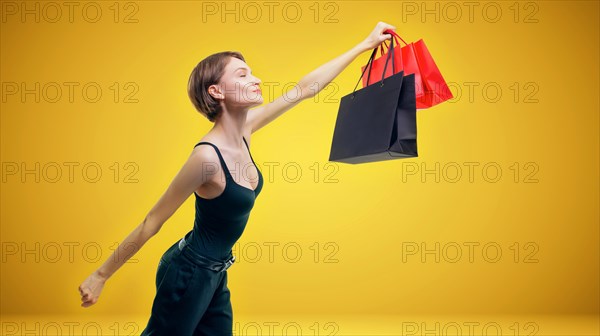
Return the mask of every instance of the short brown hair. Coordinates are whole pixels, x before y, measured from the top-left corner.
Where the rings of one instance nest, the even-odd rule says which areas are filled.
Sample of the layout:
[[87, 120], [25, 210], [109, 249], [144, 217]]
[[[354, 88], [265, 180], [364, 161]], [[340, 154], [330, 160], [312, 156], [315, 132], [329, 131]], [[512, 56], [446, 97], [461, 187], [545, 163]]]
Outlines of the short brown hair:
[[226, 65], [229, 63], [231, 56], [237, 58], [245, 62], [245, 60], [241, 53], [234, 51], [225, 51], [210, 55], [197, 64], [190, 76], [188, 82], [188, 95], [197, 111], [209, 119], [209, 121], [214, 122], [221, 111], [221, 107], [218, 101], [208, 93], [208, 89], [212, 84], [217, 84], [224, 74]]

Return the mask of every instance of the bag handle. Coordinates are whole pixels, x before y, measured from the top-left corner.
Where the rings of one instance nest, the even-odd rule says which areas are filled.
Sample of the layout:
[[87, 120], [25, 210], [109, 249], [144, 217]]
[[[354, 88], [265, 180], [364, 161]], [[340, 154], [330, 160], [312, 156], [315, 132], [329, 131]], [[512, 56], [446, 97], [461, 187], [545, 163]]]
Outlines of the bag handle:
[[352, 98], [354, 97], [354, 92], [356, 89], [356, 87], [362, 78], [367, 68], [369, 68], [369, 72], [368, 76], [369, 76], [370, 76], [370, 72], [372, 65], [372, 60], [373, 60], [377, 50], [377, 48], [374, 48], [372, 53], [368, 61], [366, 66], [365, 66], [357, 83], [354, 88]]
[[384, 84], [383, 82], [386, 71], [387, 65], [390, 59], [392, 59], [392, 74], [395, 74], [395, 65], [394, 67], [395, 62], [393, 60], [392, 56], [394, 53], [394, 41], [395, 40], [391, 39], [390, 44], [390, 50], [388, 50], [388, 56], [386, 59], [386, 64], [385, 62], [384, 69], [382, 75], [381, 86], [385, 85]]
[[[394, 38], [398, 38], [406, 45], [408, 45], [395, 31], [388, 29], [383, 32], [384, 33], [391, 34]], [[400, 46], [400, 43], [398, 43], [398, 46]]]
[[[363, 78], [364, 72], [367, 68], [369, 68], [369, 72], [367, 74], [367, 86], [369, 85], [371, 68], [372, 68], [372, 61], [375, 57], [378, 49], [381, 48], [381, 54], [383, 57], [383, 47], [380, 43], [380, 46], [376, 47], [368, 61], [367, 65], [363, 71], [363, 72], [360, 77], [358, 82]], [[387, 33], [392, 35], [391, 44], [393, 44], [394, 39], [397, 43], [399, 47], [401, 45], [398, 41], [398, 37], [405, 45], [409, 45], [394, 31], [389, 29], [387, 29], [382, 33]], [[392, 72], [395, 73], [395, 70], [394, 61], [392, 61]], [[358, 83], [357, 84], [352, 92], [354, 92]], [[384, 75], [386, 69], [384, 67]], [[383, 83], [383, 75], [382, 77], [382, 85]], [[390, 48], [388, 46], [388, 52]], [[387, 64], [387, 59], [386, 61], [386, 66]], [[386, 42], [388, 41], [384, 41], [384, 43]], [[389, 54], [388, 57], [389, 59]]]
[[[370, 77], [370, 71], [372, 67], [372, 62], [377, 51], [378, 47], [377, 47], [375, 48], [374, 48], [366, 67], [363, 70], [360, 77], [353, 90], [351, 98], [354, 98], [354, 93], [367, 68], [369, 68], [369, 71], [367, 79], [367, 85], [368, 85]], [[384, 85], [384, 78], [387, 67], [387, 65], [391, 57], [394, 52], [394, 46], [393, 39], [392, 39], [390, 44], [390, 48], [391, 52], [388, 53], [384, 67], [383, 73], [382, 74], [381, 83], [380, 87]], [[395, 69], [394, 62], [392, 62], [392, 72], [395, 73]]]
[[[384, 33], [386, 33], [391, 34], [396, 43], [399, 48], [401, 45], [399, 41], [397, 40], [400, 39], [406, 45], [408, 45], [395, 31], [391, 30], [385, 30]], [[384, 44], [389, 50], [389, 46], [387, 44], [387, 40], [379, 46], [379, 48], [381, 56], [383, 56], [385, 52], [384, 49]]]

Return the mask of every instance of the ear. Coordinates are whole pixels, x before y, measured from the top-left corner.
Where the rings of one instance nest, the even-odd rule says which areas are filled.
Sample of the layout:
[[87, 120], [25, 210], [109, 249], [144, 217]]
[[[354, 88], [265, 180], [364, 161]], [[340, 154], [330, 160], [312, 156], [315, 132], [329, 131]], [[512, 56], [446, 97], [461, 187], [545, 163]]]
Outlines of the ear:
[[222, 93], [220, 89], [217, 85], [211, 85], [208, 89], [208, 93], [214, 98], [218, 100], [220, 100], [224, 99], [224, 95]]

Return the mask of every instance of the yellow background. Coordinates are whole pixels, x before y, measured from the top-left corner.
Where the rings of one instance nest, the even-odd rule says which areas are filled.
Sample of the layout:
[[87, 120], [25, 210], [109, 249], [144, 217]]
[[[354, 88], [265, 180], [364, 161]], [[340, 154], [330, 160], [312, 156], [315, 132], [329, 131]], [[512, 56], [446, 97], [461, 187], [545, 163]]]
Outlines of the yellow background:
[[[96, 24], [83, 21], [80, 2], [70, 23], [66, 7], [57, 23], [41, 18], [8, 14], [3, 0], [1, 32], [1, 155], [3, 180], [1, 186], [1, 308], [4, 322], [11, 315], [62, 314], [81, 321], [101, 314], [136, 315], [140, 332], [148, 318], [155, 291], [154, 277], [160, 255], [193, 227], [194, 197], [190, 197], [134, 258], [109, 279], [97, 305], [82, 309], [77, 286], [112, 253], [113, 247], [141, 222], [183, 164], [195, 144], [213, 125], [194, 110], [185, 90], [192, 67], [209, 54], [227, 50], [239, 50], [262, 83], [266, 103], [283, 94], [282, 88], [353, 47], [370, 33], [378, 21], [390, 22], [407, 42], [423, 38], [455, 97], [452, 101], [418, 112], [418, 157], [359, 165], [327, 163], [340, 98], [353, 89], [371, 52], [361, 54], [313, 100], [307, 100], [252, 135], [251, 151], [266, 180], [244, 233], [233, 251], [239, 260], [228, 272], [235, 320], [251, 315], [354, 314], [373, 317], [400, 314], [597, 314], [599, 310], [599, 145], [599, 5], [597, 1], [556, 1], [516, 2], [495, 2], [503, 11], [498, 22], [487, 22], [480, 11], [488, 2], [478, 2], [471, 21], [465, 3], [455, 2], [464, 11], [456, 23], [448, 2], [427, 2], [429, 7], [440, 6], [441, 17], [406, 14], [406, 2], [339, 1], [335, 2], [294, 2], [303, 12], [297, 23], [284, 20], [281, 9], [287, 2], [278, 2], [271, 23], [265, 3], [258, 3], [263, 12], [254, 23], [255, 10], [240, 1], [240, 23], [233, 16], [201, 15], [207, 3], [188, 1], [143, 1], [120, 4], [116, 15], [112, 2], [97, 2], [103, 13]], [[38, 82], [50, 90], [36, 102], [34, 95], [7, 94], [8, 83], [26, 83], [29, 90]], [[85, 102], [80, 89], [87, 83], [97, 83], [103, 90], [97, 103]], [[432, 249], [440, 243], [441, 261], [422, 253], [406, 255], [407, 243]], [[99, 182], [86, 181], [80, 174], [85, 163], [95, 163], [103, 170]], [[483, 245], [496, 243], [503, 250], [499, 262], [489, 262], [481, 255]], [[487, 164], [502, 168], [498, 182], [486, 181], [481, 168]], [[57, 103], [44, 99], [53, 95], [50, 83], [58, 83], [63, 92]], [[466, 254], [469, 241], [478, 244], [472, 263]], [[66, 82], [79, 82], [70, 103]], [[451, 262], [456, 244], [463, 247], [460, 260]], [[54, 163], [63, 168], [61, 177], [53, 183]], [[423, 169], [432, 170], [440, 164], [439, 181]], [[69, 179], [68, 162], [76, 162], [72, 183]], [[469, 163], [475, 164], [473, 180], [469, 181]], [[22, 169], [37, 170], [40, 180], [32, 173], [22, 175]], [[124, 103], [133, 91], [138, 102]], [[20, 169], [15, 176], [6, 172], [11, 166]], [[95, 248], [100, 247], [101, 257], [93, 260]], [[19, 251], [7, 255], [7, 248], [17, 246]], [[299, 249], [299, 262], [289, 261]], [[271, 260], [268, 244], [276, 245]], [[115, 103], [114, 82], [120, 89]], [[402, 176], [416, 166], [418, 173]], [[463, 175], [454, 181], [457, 166]]]

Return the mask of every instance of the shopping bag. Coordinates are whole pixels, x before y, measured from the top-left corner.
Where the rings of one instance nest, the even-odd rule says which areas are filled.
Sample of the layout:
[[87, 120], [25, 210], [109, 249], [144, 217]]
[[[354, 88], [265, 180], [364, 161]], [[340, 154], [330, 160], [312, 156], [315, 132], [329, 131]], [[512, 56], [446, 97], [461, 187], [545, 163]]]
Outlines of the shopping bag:
[[[341, 98], [330, 151], [329, 161], [354, 164], [414, 157], [418, 156], [417, 148], [416, 123], [415, 74], [406, 75], [402, 71], [381, 80], [357, 91], [355, 90], [364, 74], [364, 70], [352, 93]], [[373, 49], [368, 65], [372, 62], [377, 49]], [[392, 56], [394, 49], [393, 40], [390, 47]]]
[[[393, 57], [392, 67], [383, 71], [385, 61], [389, 50], [384, 53], [383, 48], [386, 43], [382, 43], [379, 47], [382, 55], [373, 61], [372, 69], [363, 80], [363, 88], [373, 83], [373, 78], [378, 78], [383, 74], [385, 78], [390, 76], [400, 71], [404, 71], [405, 75], [411, 74], [415, 74], [415, 85], [417, 108], [422, 109], [428, 108], [453, 98], [453, 96], [423, 40], [421, 39], [414, 43], [407, 43], [395, 32], [391, 30], [387, 30], [383, 33], [388, 33], [392, 35], [392, 41], [396, 41], [400, 53], [396, 52]], [[401, 48], [398, 39], [404, 42], [405, 46]]]

